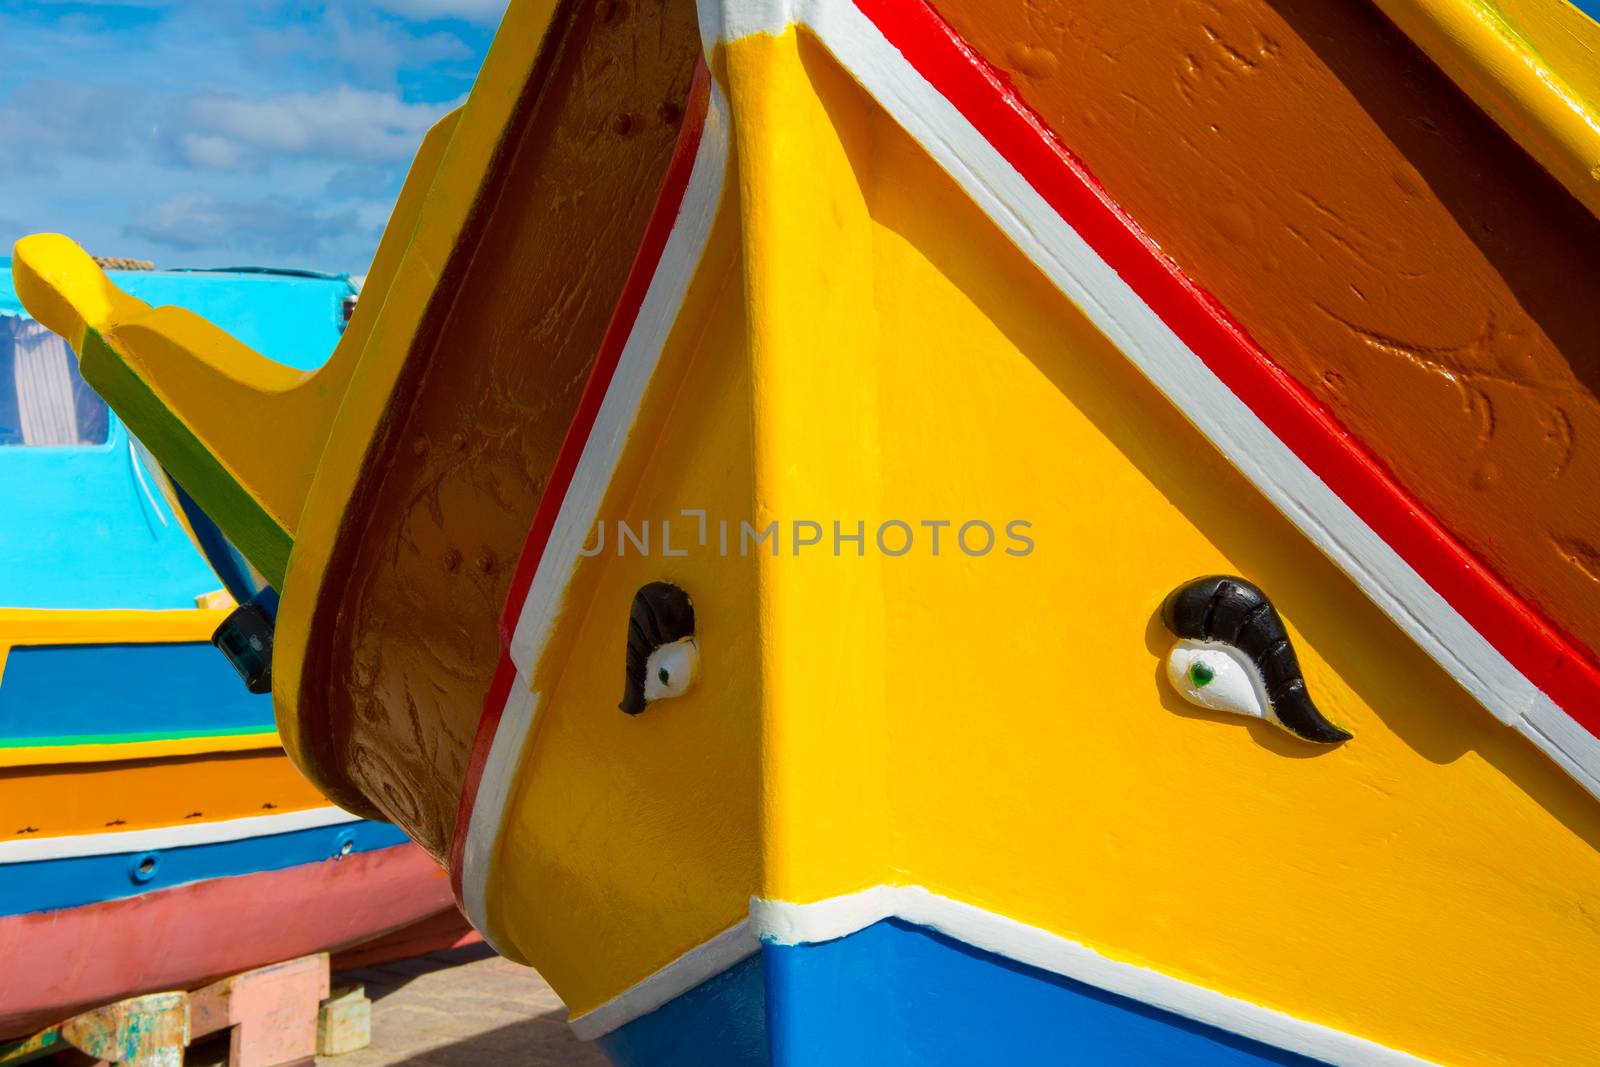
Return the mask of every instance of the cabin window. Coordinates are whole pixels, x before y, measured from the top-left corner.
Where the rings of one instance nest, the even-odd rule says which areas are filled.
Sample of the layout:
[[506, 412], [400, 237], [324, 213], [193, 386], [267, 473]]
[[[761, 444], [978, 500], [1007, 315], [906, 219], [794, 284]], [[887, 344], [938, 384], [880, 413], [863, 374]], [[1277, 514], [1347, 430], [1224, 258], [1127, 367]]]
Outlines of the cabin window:
[[64, 340], [35, 321], [18, 316], [0, 316], [0, 446], [76, 446], [104, 444], [108, 440], [109, 422], [107, 406], [80, 376], [77, 358]]

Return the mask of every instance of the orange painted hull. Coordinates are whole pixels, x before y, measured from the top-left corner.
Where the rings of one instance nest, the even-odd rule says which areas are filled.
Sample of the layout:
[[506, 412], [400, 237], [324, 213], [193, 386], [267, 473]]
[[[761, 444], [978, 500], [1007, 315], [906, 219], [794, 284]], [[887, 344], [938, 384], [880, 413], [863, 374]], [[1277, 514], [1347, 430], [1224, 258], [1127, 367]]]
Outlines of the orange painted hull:
[[178, 825], [196, 819], [211, 821], [302, 810], [327, 803], [295, 769], [280, 748], [256, 752], [212, 753], [198, 756], [0, 769], [0, 809], [15, 826], [5, 826], [0, 841], [18, 839], [12, 832], [30, 826], [29, 837], [49, 837]]

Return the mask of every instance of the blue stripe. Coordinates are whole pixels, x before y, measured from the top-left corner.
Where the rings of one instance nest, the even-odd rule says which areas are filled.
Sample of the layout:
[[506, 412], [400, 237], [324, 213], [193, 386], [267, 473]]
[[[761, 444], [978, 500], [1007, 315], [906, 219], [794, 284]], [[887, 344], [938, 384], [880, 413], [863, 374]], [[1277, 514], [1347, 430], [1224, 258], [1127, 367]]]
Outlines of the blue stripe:
[[612, 1063], [624, 1067], [649, 1064], [653, 1067], [756, 1067], [768, 1063], [764, 980], [761, 955], [750, 957], [658, 1009], [600, 1037], [596, 1042]]
[[122, 898], [204, 880], [281, 869], [331, 860], [343, 855], [347, 841], [350, 853], [373, 851], [406, 843], [406, 835], [392, 825], [367, 820], [232, 841], [140, 852], [36, 861], [0, 866], [0, 916], [62, 909]]
[[0, 679], [0, 744], [12, 744], [20, 740], [86, 737], [146, 733], [196, 735], [275, 729], [271, 697], [250, 695], [222, 654], [208, 643], [25, 646], [12, 649]]
[[890, 919], [829, 943], [800, 946], [764, 945], [760, 953], [675, 1000], [599, 1039], [600, 1046], [618, 1064], [682, 1065], [816, 1067], [840, 1064], [964, 1065], [986, 1063], [1064, 1063], [1126, 1067], [1309, 1067], [1320, 1062], [1258, 1042], [980, 950], [921, 927]]
[[199, 548], [229, 593], [239, 605], [249, 602], [260, 589], [253, 570], [236, 548], [226, 540], [220, 529], [204, 512], [181, 485], [169, 473], [168, 478]]

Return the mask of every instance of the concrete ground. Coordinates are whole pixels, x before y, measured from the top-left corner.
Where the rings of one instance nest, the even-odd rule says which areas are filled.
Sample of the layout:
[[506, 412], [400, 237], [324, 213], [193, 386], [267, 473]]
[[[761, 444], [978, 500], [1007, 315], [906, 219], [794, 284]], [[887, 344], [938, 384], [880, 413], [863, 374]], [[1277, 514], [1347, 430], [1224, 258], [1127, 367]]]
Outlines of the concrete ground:
[[367, 1049], [335, 1057], [318, 1058], [319, 1067], [538, 1067], [599, 1067], [607, 1062], [595, 1048], [571, 1036], [562, 1002], [534, 970], [502, 960], [481, 944], [333, 976], [335, 984], [362, 983], [372, 1003], [372, 1045]]

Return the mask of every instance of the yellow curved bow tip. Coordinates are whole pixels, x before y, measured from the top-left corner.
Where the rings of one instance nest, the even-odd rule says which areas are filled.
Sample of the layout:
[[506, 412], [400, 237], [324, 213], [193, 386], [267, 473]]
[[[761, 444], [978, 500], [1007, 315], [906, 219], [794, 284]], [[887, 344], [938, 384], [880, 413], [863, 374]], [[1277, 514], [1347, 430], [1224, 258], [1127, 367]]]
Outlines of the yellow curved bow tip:
[[78, 354], [82, 375], [272, 585], [281, 585], [301, 507], [347, 376], [303, 372], [274, 362], [194, 314], [175, 307], [154, 308], [117, 288], [79, 245], [62, 235], [46, 234], [26, 237], [15, 246], [13, 272], [19, 297], [32, 317], [65, 338]]
[[13, 278], [18, 295], [30, 314], [47, 328], [67, 339], [75, 351], [81, 351], [87, 329], [106, 330], [115, 320], [144, 309], [148, 306], [118, 289], [94, 261], [76, 242], [61, 234], [36, 234], [20, 239], [13, 249]]

